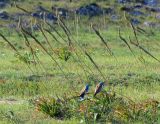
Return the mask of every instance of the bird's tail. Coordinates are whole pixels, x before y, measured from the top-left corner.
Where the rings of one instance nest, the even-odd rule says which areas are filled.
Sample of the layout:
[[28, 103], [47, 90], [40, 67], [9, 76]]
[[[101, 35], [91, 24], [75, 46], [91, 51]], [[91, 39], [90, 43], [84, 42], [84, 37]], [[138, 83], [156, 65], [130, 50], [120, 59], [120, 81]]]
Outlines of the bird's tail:
[[95, 97], [97, 93], [94, 93], [93, 97]]

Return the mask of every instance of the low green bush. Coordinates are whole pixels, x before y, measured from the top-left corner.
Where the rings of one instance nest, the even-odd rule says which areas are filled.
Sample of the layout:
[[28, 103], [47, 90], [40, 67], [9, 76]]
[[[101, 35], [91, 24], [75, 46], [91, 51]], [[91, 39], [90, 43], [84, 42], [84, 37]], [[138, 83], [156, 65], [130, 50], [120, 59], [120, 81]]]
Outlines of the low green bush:
[[39, 98], [39, 99], [35, 101], [35, 105], [38, 111], [40, 111], [50, 116], [51, 117], [59, 119], [69, 119], [72, 117], [76, 118], [86, 123], [93, 123], [97, 122], [102, 123], [112, 122], [127, 123], [139, 122], [148, 123], [156, 123], [158, 120], [159, 115], [158, 114], [158, 108], [159, 102], [156, 101], [151, 99], [148, 100], [140, 103], [136, 103], [129, 98], [124, 97], [118, 95], [114, 93], [107, 93], [103, 92], [94, 97], [90, 96], [82, 101], [80, 101], [78, 97], [62, 98], [63, 99], [57, 98]]

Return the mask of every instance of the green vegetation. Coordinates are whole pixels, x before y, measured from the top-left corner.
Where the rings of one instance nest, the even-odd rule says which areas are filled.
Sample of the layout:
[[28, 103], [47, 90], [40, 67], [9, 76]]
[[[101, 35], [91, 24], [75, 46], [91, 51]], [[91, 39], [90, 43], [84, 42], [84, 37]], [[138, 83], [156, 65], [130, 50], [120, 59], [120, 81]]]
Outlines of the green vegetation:
[[90, 95], [90, 98], [89, 98], [84, 101], [79, 101], [78, 99], [74, 98], [67, 98], [59, 99], [61, 98], [56, 99], [52, 98], [42, 98], [38, 99], [35, 103], [37, 107], [37, 110], [49, 115], [50, 116], [59, 119], [69, 119], [72, 117], [74, 117], [80, 120], [85, 123], [97, 123], [95, 122], [102, 123], [110, 123], [108, 122], [117, 123], [115, 122], [124, 123], [135, 123], [139, 122], [150, 123], [156, 123], [159, 118], [159, 113], [157, 112], [157, 108], [159, 103], [157, 101], [151, 100], [143, 102], [137, 104], [128, 98], [125, 98], [117, 97], [115, 93], [114, 94], [106, 93], [101, 93], [101, 94], [93, 98]]
[[[24, 123], [28, 124], [32, 123], [36, 124], [61, 123], [69, 124], [86, 123], [160, 123], [160, 107], [159, 103], [160, 99], [160, 36], [159, 38], [160, 29], [156, 28], [145, 27], [142, 25], [132, 27], [128, 20], [130, 18], [129, 15], [124, 16], [124, 13], [119, 12], [122, 16], [120, 21], [111, 21], [107, 16], [103, 16], [91, 18], [76, 16], [73, 19], [59, 20], [57, 24], [50, 25], [43, 20], [39, 20], [32, 17], [28, 17], [29, 20], [36, 21], [39, 26], [38, 30], [27, 29], [21, 26], [20, 21], [18, 30], [2, 28], [0, 30], [1, 39], [0, 37], [0, 123]], [[61, 7], [68, 5], [69, 8], [76, 8], [87, 3], [84, 1], [68, 4], [64, 1], [51, 3]], [[79, 91], [88, 83], [92, 85], [84, 101], [80, 101], [78, 97]], [[99, 81], [105, 81], [105, 92], [101, 92], [97, 97], [93, 97], [93, 93], [96, 85]], [[37, 1], [29, 1], [31, 2], [18, 3], [23, 8], [27, 10], [29, 5], [37, 5]], [[16, 8], [7, 8], [7, 12], [19, 12], [20, 10]], [[43, 6], [48, 7], [51, 5], [49, 1], [45, 1]], [[104, 6], [103, 1], [97, 3]], [[107, 6], [114, 3], [106, 3]], [[137, 46], [137, 35], [139, 44]], [[142, 32], [137, 31], [140, 28]]]

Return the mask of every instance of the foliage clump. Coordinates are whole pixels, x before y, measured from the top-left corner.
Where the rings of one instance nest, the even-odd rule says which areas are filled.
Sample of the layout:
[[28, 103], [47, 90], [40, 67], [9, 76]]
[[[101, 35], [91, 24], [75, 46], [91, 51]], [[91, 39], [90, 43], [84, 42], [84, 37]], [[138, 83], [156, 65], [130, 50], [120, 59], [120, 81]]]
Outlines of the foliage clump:
[[70, 59], [71, 55], [71, 50], [69, 48], [65, 47], [61, 48], [60, 48], [55, 51], [58, 56], [61, 60], [68, 61]]
[[114, 93], [109, 93], [103, 92], [94, 97], [89, 96], [89, 97], [82, 101], [80, 101], [78, 97], [62, 98], [64, 99], [56, 98], [39, 98], [39, 99], [35, 101], [35, 105], [38, 111], [40, 111], [52, 117], [59, 119], [69, 119], [72, 117], [76, 118], [86, 123], [90, 123], [99, 122], [101, 123], [114, 122], [124, 123], [135, 122], [154, 123], [158, 121], [158, 110], [159, 102], [155, 100], [151, 99], [148, 100], [140, 103], [136, 103], [130, 99], [126, 97], [121, 96]]
[[36, 106], [36, 110], [39, 111], [41, 111], [46, 114], [50, 116], [51, 117], [53, 117], [59, 119], [63, 119], [67, 118], [66, 119], [71, 117], [70, 112], [71, 114], [70, 109], [68, 105], [64, 103], [65, 102], [59, 99], [49, 98], [41, 98], [35, 101]]

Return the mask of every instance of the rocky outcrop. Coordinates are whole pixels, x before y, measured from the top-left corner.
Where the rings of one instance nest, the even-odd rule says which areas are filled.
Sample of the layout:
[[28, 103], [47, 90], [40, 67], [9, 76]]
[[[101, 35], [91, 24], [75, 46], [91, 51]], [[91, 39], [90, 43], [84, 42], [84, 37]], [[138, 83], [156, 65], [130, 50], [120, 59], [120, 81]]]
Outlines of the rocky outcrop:
[[83, 6], [76, 10], [76, 13], [80, 15], [87, 15], [91, 17], [93, 16], [97, 16], [103, 14], [103, 11], [97, 4], [93, 3], [85, 6]]
[[48, 20], [53, 21], [57, 20], [56, 16], [51, 12], [43, 7], [41, 6], [39, 6], [35, 9], [37, 10], [30, 15], [32, 16], [40, 19], [44, 19]]
[[96, 16], [102, 15], [105, 14], [109, 14], [114, 13], [114, 10], [111, 8], [102, 8], [98, 5], [95, 3], [94, 3], [84, 6], [81, 7], [76, 10], [76, 14], [87, 16], [91, 17]]
[[2, 11], [1, 13], [0, 11], [0, 19], [5, 20], [9, 19], [9, 15], [6, 11]]
[[130, 3], [128, 2], [140, 3], [144, 5], [151, 6], [158, 6], [156, 5], [160, 4], [158, 0], [117, 0], [118, 3]]
[[68, 18], [69, 14], [69, 10], [68, 10], [64, 8], [55, 7], [51, 7], [53, 13], [54, 12], [56, 14], [57, 14], [62, 17], [67, 18]]
[[7, 3], [5, 2], [1, 2], [0, 0], [0, 9], [1, 9], [7, 6]]

